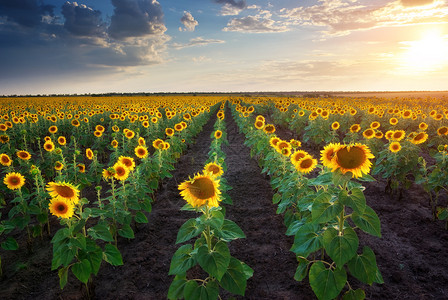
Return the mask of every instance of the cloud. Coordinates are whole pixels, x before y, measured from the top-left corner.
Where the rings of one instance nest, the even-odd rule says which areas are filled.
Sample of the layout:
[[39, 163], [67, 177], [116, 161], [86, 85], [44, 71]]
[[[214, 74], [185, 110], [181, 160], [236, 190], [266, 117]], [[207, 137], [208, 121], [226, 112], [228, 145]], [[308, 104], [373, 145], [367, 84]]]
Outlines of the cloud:
[[236, 18], [229, 21], [227, 25], [222, 31], [231, 31], [244, 32], [257, 33], [280, 32], [286, 31], [289, 29], [285, 26], [277, 25], [276, 21], [270, 19], [270, 15], [264, 17], [258, 16], [249, 16], [241, 18]]
[[[180, 21], [181, 21], [185, 28], [184, 31], [194, 31], [196, 26], [198, 25], [198, 21], [194, 19], [190, 12], [184, 11], [184, 15], [182, 17]], [[180, 31], [182, 31], [182, 28], [180, 28]]]
[[53, 10], [54, 6], [48, 5], [38, 4], [43, 1], [31, 0], [0, 0], [0, 16], [5, 16], [8, 21], [16, 22], [18, 24], [27, 27], [32, 27], [40, 25], [43, 16], [53, 16]]
[[111, 18], [111, 23], [108, 32], [111, 37], [115, 39], [122, 40], [131, 37], [139, 37], [157, 34], [162, 34], [167, 30], [163, 22], [163, 18], [164, 14], [160, 5], [156, 0], [112, 0], [112, 4], [115, 6], [114, 14]]
[[105, 30], [104, 25], [101, 18], [101, 12], [97, 10], [92, 9], [83, 4], [79, 5], [75, 2], [71, 3], [67, 1], [62, 7], [62, 13], [65, 19], [64, 28], [72, 34], [80, 36], [98, 36], [103, 34]]
[[434, 0], [400, 0], [401, 4], [404, 6], [420, 6], [432, 4], [436, 1]]
[[248, 7], [245, 0], [238, 1], [230, 0], [215, 0], [216, 3], [223, 4], [220, 14], [220, 15], [224, 16], [233, 15], [237, 15], [243, 10]]
[[[412, 3], [419, 3], [420, 6], [409, 6], [411, 0], [396, 0], [382, 6], [366, 6], [350, 0], [319, 0], [319, 4], [307, 7], [302, 6], [291, 9], [284, 9], [280, 10], [281, 16], [287, 19], [296, 25], [300, 25], [321, 26], [329, 29], [323, 33], [330, 35], [344, 35], [356, 30], [364, 30], [381, 27], [396, 26], [401, 26], [413, 24], [434, 23], [445, 23], [448, 16], [448, 7], [445, 0], [418, 0]], [[421, 6], [420, 5], [432, 3], [431, 5]]]
[[224, 43], [226, 42], [222, 40], [210, 39], [205, 39], [201, 37], [191, 39], [188, 43], [185, 44], [175, 43], [172, 44], [172, 47], [178, 49], [182, 49], [187, 47], [200, 46], [204, 46], [210, 44], [217, 44]]

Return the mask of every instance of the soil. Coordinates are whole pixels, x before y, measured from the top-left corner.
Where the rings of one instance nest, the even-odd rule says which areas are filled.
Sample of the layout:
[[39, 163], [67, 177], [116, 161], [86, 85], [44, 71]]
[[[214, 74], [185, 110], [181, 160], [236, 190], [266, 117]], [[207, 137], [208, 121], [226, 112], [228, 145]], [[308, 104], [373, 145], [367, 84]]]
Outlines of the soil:
[[[443, 221], [433, 222], [426, 194], [419, 186], [415, 185], [405, 191], [402, 200], [398, 201], [396, 196], [384, 193], [385, 181], [380, 179], [376, 182], [366, 184], [365, 192], [367, 203], [378, 213], [382, 226], [382, 238], [376, 238], [360, 232], [360, 248], [366, 244], [374, 250], [379, 268], [386, 283], [367, 286], [349, 277], [353, 288], [364, 287], [368, 299], [448, 299], [448, 232]], [[231, 254], [254, 268], [254, 275], [248, 282], [245, 296], [236, 299], [316, 299], [306, 279], [302, 282], [296, 282], [293, 278], [297, 264], [294, 254], [289, 251], [294, 239], [285, 235], [286, 229], [281, 215], [276, 215], [276, 205], [272, 204], [273, 192], [269, 184], [269, 178], [263, 175], [256, 161], [250, 158], [249, 149], [243, 145], [244, 137], [239, 131], [228, 110], [226, 116], [229, 145], [224, 147], [228, 169], [224, 176], [233, 189], [228, 192], [235, 204], [226, 206], [226, 217], [239, 225], [246, 235], [245, 239], [233, 241], [229, 244]], [[164, 180], [156, 196], [152, 211], [148, 216], [149, 224], [140, 224], [133, 240], [119, 239], [118, 246], [123, 256], [124, 266], [115, 267], [103, 263], [91, 286], [93, 299], [165, 299], [173, 277], [168, 275], [171, 258], [179, 246], [175, 244], [177, 233], [181, 225], [190, 218], [195, 217], [196, 213], [179, 210], [186, 203], [179, 195], [177, 185], [202, 169], [207, 158], [210, 142], [210, 137], [216, 117], [212, 116], [194, 143], [179, 159], [172, 178]], [[0, 282], [0, 299], [86, 299], [85, 288], [70, 272], [67, 286], [61, 292], [57, 271], [51, 271], [52, 248], [49, 242], [52, 236], [45, 236], [42, 240], [36, 239], [33, 244], [33, 251], [30, 255], [23, 244], [18, 251], [1, 251], [4, 274]], [[294, 134], [280, 128], [277, 133], [282, 138], [297, 138]], [[226, 299], [231, 295], [223, 293]], [[442, 203], [446, 204], [447, 199], [442, 199]]]

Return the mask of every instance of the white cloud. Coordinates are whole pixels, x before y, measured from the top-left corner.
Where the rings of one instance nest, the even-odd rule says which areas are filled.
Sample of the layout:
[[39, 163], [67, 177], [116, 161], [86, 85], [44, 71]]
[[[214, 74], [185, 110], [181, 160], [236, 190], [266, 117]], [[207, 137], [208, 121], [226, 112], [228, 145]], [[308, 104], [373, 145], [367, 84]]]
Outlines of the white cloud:
[[184, 44], [178, 43], [174, 43], [173, 42], [172, 47], [176, 49], [181, 49], [189, 47], [198, 46], [203, 46], [211, 44], [217, 44], [224, 43], [226, 42], [222, 40], [212, 39], [205, 39], [201, 37], [191, 39], [188, 43]]
[[180, 20], [184, 26], [184, 29], [180, 28], [178, 29], [181, 31], [194, 31], [196, 26], [198, 25], [198, 21], [194, 19], [194, 18], [190, 12], [184, 11], [184, 14]]
[[222, 31], [233, 31], [242, 32], [257, 33], [280, 32], [287, 31], [288, 29], [286, 26], [278, 24], [277, 22], [269, 18], [270, 16], [269, 14], [267, 17], [255, 16], [249, 16], [241, 18], [235, 18], [229, 21], [227, 25]]

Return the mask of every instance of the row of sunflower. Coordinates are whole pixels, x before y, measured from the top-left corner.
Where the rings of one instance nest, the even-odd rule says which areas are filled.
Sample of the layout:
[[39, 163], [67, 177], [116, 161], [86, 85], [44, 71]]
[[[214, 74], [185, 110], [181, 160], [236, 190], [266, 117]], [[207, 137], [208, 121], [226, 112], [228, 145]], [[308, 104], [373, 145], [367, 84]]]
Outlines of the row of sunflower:
[[[275, 191], [273, 202], [278, 205], [277, 213], [283, 213], [288, 235], [294, 236], [294, 242], [291, 248], [298, 260], [298, 266], [294, 278], [298, 281], [302, 281], [308, 276], [311, 288], [319, 299], [334, 299], [347, 287], [344, 297], [352, 299], [365, 299], [365, 292], [361, 289], [353, 289], [347, 279], [349, 274], [361, 281], [368, 284], [383, 282], [373, 251], [366, 246], [358, 253], [359, 241], [356, 229], [378, 237], [381, 237], [380, 221], [374, 210], [367, 205], [363, 192], [364, 188], [359, 181], [369, 181], [373, 180], [369, 173], [373, 156], [368, 146], [361, 144], [328, 144], [321, 152], [321, 165], [312, 155], [301, 149], [301, 142], [297, 140], [283, 141], [275, 135], [275, 124], [265, 124], [265, 118], [259, 114], [255, 119], [249, 114], [244, 114], [248, 109], [241, 101], [234, 101], [232, 111], [234, 117], [240, 129], [246, 136], [245, 144], [251, 148], [251, 154], [257, 158], [262, 168], [271, 177], [271, 185]], [[308, 178], [306, 174], [313, 174], [315, 178]]]
[[[234, 222], [225, 218], [225, 207], [221, 204], [231, 204], [231, 200], [226, 192], [230, 189], [222, 175], [226, 169], [225, 160], [225, 154], [221, 149], [222, 144], [227, 143], [224, 116], [225, 103], [223, 102], [220, 107], [211, 137], [212, 141], [210, 147], [209, 157], [203, 170], [202, 174], [198, 174], [179, 185], [180, 194], [187, 202], [182, 210], [191, 210], [202, 213], [200, 217], [189, 219], [180, 228], [177, 237], [176, 243], [184, 243], [198, 236], [194, 243], [181, 246], [174, 254], [171, 261], [169, 275], [176, 275], [168, 291], [168, 299], [218, 299], [221, 288], [244, 297], [247, 280], [252, 277], [253, 271], [249, 266], [231, 255], [227, 242], [246, 237], [240, 227]], [[208, 276], [204, 279], [198, 278], [190, 279], [186, 272], [198, 264]]]
[[[3, 249], [16, 251], [21, 243], [14, 238], [20, 235], [20, 231], [26, 229], [28, 238], [27, 245], [31, 252], [32, 238], [43, 234], [42, 226], [46, 223], [50, 235], [50, 223], [54, 223], [48, 214], [60, 218], [60, 228], [52, 238], [53, 249], [52, 270], [58, 269], [62, 289], [67, 282], [69, 269], [89, 289], [87, 284], [92, 275], [96, 275], [103, 260], [113, 265], [122, 265], [121, 255], [117, 247], [117, 237], [134, 238], [133, 228], [148, 221], [146, 214], [151, 211], [152, 195], [159, 185], [160, 180], [171, 176], [170, 171], [174, 170], [174, 163], [186, 147], [186, 142], [199, 133], [209, 117], [210, 107], [201, 104], [196, 107], [192, 105], [188, 111], [179, 110], [176, 116], [173, 106], [166, 111], [166, 117], [159, 116], [152, 126], [137, 125], [126, 118], [118, 123], [110, 110], [107, 114], [92, 114], [81, 127], [77, 117], [68, 124], [65, 118], [58, 114], [58, 118], [31, 123], [25, 122], [7, 129], [9, 136], [18, 136], [18, 130], [23, 136], [20, 140], [12, 139], [3, 144], [1, 148], [0, 161], [6, 168], [3, 181], [5, 186], [0, 187], [6, 197], [4, 201], [7, 219], [2, 218], [0, 225], [1, 244]], [[38, 128], [40, 123], [53, 122], [48, 129], [50, 136], [46, 136], [42, 145], [39, 137], [43, 134]], [[105, 139], [100, 143], [92, 142], [84, 137], [90, 134], [89, 123], [100, 123], [95, 128], [94, 138]], [[147, 138], [154, 138], [152, 144], [154, 150], [148, 149], [146, 143]], [[81, 196], [83, 192], [87, 195], [96, 195], [96, 199], [88, 199]], [[66, 137], [68, 130], [74, 130], [68, 144]], [[18, 159], [11, 159], [14, 150]], [[28, 150], [15, 150], [21, 146]], [[28, 136], [31, 131], [38, 136]], [[104, 121], [105, 116], [109, 116], [109, 121]], [[6, 120], [8, 114], [1, 117]], [[10, 194], [14, 195], [11, 201]], [[106, 243], [103, 247], [98, 245]]]
[[[311, 141], [316, 149], [328, 143], [353, 143], [360, 142], [368, 146], [377, 158], [371, 174], [380, 176], [387, 180], [385, 192], [393, 195], [397, 194], [398, 201], [402, 198], [403, 190], [409, 188], [413, 183], [421, 184], [427, 193], [434, 219], [438, 218], [448, 221], [447, 208], [438, 206], [438, 200], [443, 193], [447, 193], [448, 174], [445, 170], [446, 147], [448, 143], [448, 109], [443, 101], [435, 99], [418, 100], [408, 99], [397, 99], [393, 102], [377, 99], [340, 99], [336, 98], [314, 99], [296, 98], [298, 99], [274, 99], [264, 105], [263, 111], [269, 111], [276, 124], [282, 124], [303, 137], [304, 142]], [[423, 156], [432, 158], [425, 160]]]

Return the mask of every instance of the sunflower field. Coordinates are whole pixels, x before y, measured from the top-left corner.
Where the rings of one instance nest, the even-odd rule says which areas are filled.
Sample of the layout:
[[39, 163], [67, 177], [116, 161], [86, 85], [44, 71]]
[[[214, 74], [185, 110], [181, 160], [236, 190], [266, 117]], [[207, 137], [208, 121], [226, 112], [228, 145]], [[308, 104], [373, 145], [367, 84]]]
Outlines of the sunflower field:
[[168, 95], [93, 97], [86, 96], [0, 98], [0, 288], [3, 299], [326, 299], [443, 298], [447, 296], [448, 236], [448, 109], [445, 98], [379, 98], [230, 95]]

